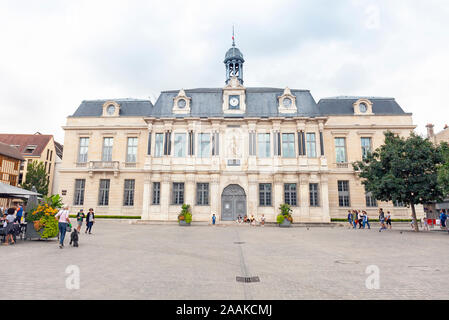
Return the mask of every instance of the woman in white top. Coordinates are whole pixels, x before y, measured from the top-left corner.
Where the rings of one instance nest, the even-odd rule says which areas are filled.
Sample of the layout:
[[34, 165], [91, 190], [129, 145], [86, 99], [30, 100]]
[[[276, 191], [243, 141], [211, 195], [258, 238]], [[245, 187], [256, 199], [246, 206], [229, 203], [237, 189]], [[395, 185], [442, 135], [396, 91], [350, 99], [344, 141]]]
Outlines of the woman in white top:
[[62, 210], [59, 211], [55, 216], [56, 220], [57, 219], [59, 218], [58, 223], [59, 233], [60, 248], [62, 249], [64, 244], [63, 244], [66, 232], [66, 229], [69, 222], [70, 224], [69, 216], [69, 212], [68, 208], [70, 208], [66, 205], [65, 205]]

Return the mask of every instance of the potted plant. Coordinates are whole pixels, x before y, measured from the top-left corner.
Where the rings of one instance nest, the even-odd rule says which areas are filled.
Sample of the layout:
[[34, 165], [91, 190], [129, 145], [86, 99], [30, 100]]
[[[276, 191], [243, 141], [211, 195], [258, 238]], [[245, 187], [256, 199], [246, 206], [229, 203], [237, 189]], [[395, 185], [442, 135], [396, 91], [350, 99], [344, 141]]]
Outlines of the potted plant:
[[280, 209], [281, 212], [280, 213], [277, 217], [277, 223], [278, 223], [280, 227], [290, 227], [293, 221], [291, 214], [292, 210], [289, 204], [282, 204], [279, 209]]
[[59, 195], [53, 195], [49, 197], [44, 197], [43, 201], [34, 208], [32, 208], [27, 212], [26, 219], [27, 225], [25, 239], [43, 239], [54, 238], [58, 236], [59, 230], [58, 226], [58, 222], [54, 217], [62, 206], [62, 202]]
[[190, 226], [192, 219], [192, 215], [190, 212], [190, 205], [186, 204], [183, 204], [181, 208], [181, 211], [179, 215], [178, 214], [178, 219], [179, 225], [184, 226]]

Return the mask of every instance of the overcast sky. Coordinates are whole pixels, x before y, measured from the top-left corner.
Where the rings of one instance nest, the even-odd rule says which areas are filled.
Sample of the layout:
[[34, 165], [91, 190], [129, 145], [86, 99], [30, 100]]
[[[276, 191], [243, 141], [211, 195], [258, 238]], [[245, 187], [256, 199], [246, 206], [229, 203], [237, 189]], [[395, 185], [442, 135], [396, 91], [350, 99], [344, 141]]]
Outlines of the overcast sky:
[[224, 54], [231, 45], [232, 25], [236, 27], [236, 44], [245, 56], [244, 77], [246, 86], [286, 87], [310, 90], [316, 101], [324, 97], [343, 95], [394, 97], [406, 112], [412, 112], [420, 133], [424, 133], [426, 123], [435, 123], [437, 133], [449, 121], [446, 101], [449, 85], [449, 0], [398, 0], [372, 1], [368, 0], [252, 1], [192, 1], [94, 1], [50, 1], [0, 0], [0, 89], [0, 133], [52, 133], [63, 144], [65, 118], [73, 113], [83, 100], [117, 98], [157, 98], [161, 90], [202, 87], [223, 87], [225, 78]]

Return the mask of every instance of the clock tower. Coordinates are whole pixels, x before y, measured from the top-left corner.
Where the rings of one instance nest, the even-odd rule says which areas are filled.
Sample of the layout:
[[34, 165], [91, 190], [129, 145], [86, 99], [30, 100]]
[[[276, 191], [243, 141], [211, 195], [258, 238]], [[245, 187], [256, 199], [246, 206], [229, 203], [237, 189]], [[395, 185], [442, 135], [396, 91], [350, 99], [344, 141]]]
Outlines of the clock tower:
[[234, 34], [232, 40], [232, 47], [227, 51], [225, 56], [224, 63], [226, 67], [226, 84], [229, 84], [231, 77], [236, 77], [241, 85], [243, 85], [243, 66], [244, 60], [243, 55], [239, 49], [235, 45]]

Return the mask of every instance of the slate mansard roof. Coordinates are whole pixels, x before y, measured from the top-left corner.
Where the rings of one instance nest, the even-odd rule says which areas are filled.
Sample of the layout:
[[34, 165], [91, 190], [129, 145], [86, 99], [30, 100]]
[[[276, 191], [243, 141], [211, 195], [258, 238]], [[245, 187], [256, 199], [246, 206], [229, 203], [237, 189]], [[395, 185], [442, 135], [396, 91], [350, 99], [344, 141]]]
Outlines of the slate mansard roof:
[[185, 94], [191, 98], [191, 112], [187, 114], [176, 114], [172, 113], [174, 97], [178, 96], [179, 90], [162, 91], [154, 106], [150, 100], [128, 99], [87, 100], [82, 103], [71, 117], [101, 117], [104, 103], [108, 101], [116, 101], [120, 106], [120, 116], [145, 117], [165, 118], [214, 117], [232, 118], [251, 117], [263, 118], [270, 117], [316, 117], [332, 115], [354, 115], [353, 105], [358, 99], [365, 98], [373, 102], [373, 113], [379, 115], [406, 115], [394, 98], [359, 97], [345, 97], [323, 98], [317, 104], [309, 90], [292, 89], [291, 93], [296, 96], [297, 112], [287, 114], [278, 112], [278, 97], [284, 94], [284, 89], [276, 88], [266, 88], [248, 87], [246, 91], [246, 114], [224, 114], [222, 109], [223, 99], [223, 88], [202, 88], [185, 90]]

